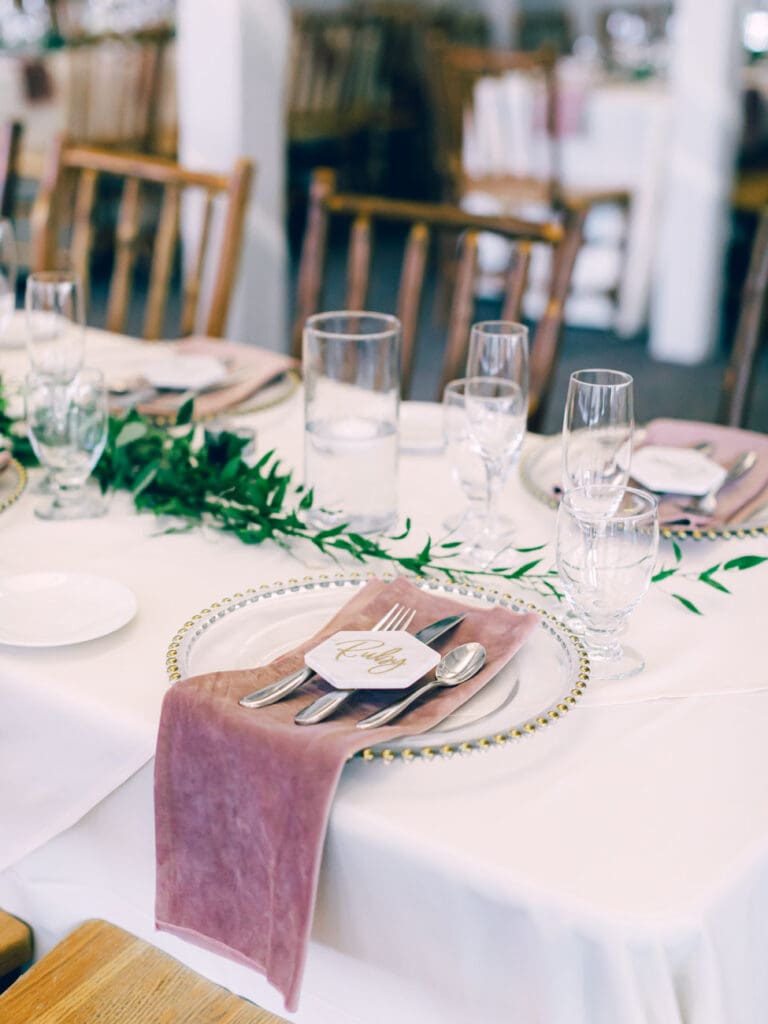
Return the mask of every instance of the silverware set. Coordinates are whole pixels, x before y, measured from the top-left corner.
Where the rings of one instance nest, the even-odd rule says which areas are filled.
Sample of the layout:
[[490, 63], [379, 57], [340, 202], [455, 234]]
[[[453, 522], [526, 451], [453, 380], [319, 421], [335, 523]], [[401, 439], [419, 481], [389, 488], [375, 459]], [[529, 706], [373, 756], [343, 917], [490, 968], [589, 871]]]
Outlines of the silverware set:
[[[458, 646], [446, 654], [436, 668], [434, 678], [412, 688], [404, 697], [357, 723], [358, 728], [367, 729], [383, 725], [395, 719], [416, 701], [439, 687], [459, 685], [477, 673], [485, 662], [486, 650], [477, 642]], [[281, 679], [240, 699], [240, 706], [252, 709], [266, 707], [287, 697], [317, 675], [311, 668], [303, 667]], [[359, 691], [338, 689], [324, 694], [300, 710], [293, 720], [300, 725], [313, 725], [325, 720], [333, 714]], [[416, 611], [397, 603], [371, 628], [375, 631], [406, 630], [411, 625]], [[416, 632], [415, 638], [430, 646], [464, 619], [464, 614], [457, 614], [435, 621]]]

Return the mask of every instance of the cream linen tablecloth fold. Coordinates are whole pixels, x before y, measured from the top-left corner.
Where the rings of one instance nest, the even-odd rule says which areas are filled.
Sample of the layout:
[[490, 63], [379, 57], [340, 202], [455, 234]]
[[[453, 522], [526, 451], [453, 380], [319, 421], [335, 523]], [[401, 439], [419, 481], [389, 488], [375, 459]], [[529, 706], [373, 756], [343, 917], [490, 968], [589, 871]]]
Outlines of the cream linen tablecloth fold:
[[[185, 680], [169, 689], [162, 710], [155, 765], [155, 798], [157, 873], [156, 919], [158, 927], [260, 970], [283, 994], [289, 1012], [297, 1007], [313, 914], [322, 852], [329, 813], [342, 768], [355, 751], [402, 736], [425, 732], [469, 699], [509, 661], [539, 622], [537, 614], [518, 614], [502, 608], [478, 609], [427, 593], [401, 577], [390, 584], [372, 580], [313, 637], [264, 668], [214, 673]], [[415, 706], [393, 725], [367, 731], [356, 730], [354, 723], [394, 699], [391, 692], [369, 691], [355, 698], [348, 710], [317, 726], [296, 727], [293, 716], [316, 695], [330, 689], [321, 679], [306, 685], [294, 696], [263, 709], [243, 709], [237, 700], [301, 666], [305, 651], [340, 629], [368, 628], [396, 602], [417, 610], [412, 630], [462, 610], [466, 618], [439, 644], [443, 651], [470, 640], [483, 643], [488, 654], [484, 668], [469, 682], [440, 692]]]

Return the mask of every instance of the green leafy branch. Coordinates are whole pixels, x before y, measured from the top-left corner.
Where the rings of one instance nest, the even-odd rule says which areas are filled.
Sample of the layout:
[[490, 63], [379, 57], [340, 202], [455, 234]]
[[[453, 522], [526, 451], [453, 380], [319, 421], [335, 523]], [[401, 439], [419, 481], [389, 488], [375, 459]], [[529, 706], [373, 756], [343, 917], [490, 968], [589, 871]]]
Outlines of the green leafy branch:
[[[250, 439], [234, 432], [207, 429], [192, 422], [192, 401], [180, 408], [174, 427], [162, 427], [133, 410], [121, 417], [109, 418], [107, 445], [93, 473], [103, 490], [130, 491], [136, 509], [172, 520], [165, 532], [178, 532], [203, 524], [233, 534], [248, 545], [272, 541], [294, 554], [302, 543], [335, 560], [348, 559], [361, 563], [383, 561], [421, 577], [433, 576], [457, 583], [477, 575], [492, 576], [542, 595], [560, 599], [556, 570], [544, 567], [542, 556], [535, 556], [518, 566], [488, 570], [467, 568], [458, 564], [460, 542], [449, 539], [435, 541], [430, 538], [416, 553], [399, 553], [411, 530], [410, 519], [401, 534], [380, 538], [364, 536], [342, 524], [319, 530], [310, 526], [305, 515], [313, 506], [313, 492], [293, 483], [291, 471], [285, 470], [273, 449], [263, 454], [254, 465], [242, 458]], [[36, 461], [22, 425], [9, 417], [0, 386], [0, 433], [12, 438], [14, 455], [29, 466]], [[518, 554], [537, 555], [546, 545], [513, 549]]]
[[[284, 469], [274, 449], [266, 452], [253, 465], [242, 456], [251, 439], [233, 432], [208, 429], [193, 423], [191, 400], [179, 411], [175, 427], [160, 426], [134, 410], [123, 416], [109, 418], [107, 444], [94, 473], [103, 491], [122, 490], [130, 492], [136, 509], [170, 519], [163, 531], [176, 533], [203, 524], [235, 535], [244, 543], [256, 545], [270, 540], [295, 555], [303, 544], [338, 562], [345, 559], [359, 563], [384, 562], [418, 576], [438, 578], [453, 582], [468, 582], [473, 576], [494, 577], [547, 598], [562, 599], [557, 570], [544, 564], [544, 544], [510, 549], [516, 556], [530, 556], [520, 565], [476, 570], [460, 565], [462, 543], [452, 539], [428, 539], [416, 553], [402, 549], [412, 534], [410, 518], [401, 533], [381, 538], [363, 536], [342, 524], [319, 530], [310, 526], [306, 515], [314, 506], [313, 492], [293, 483], [292, 472]], [[744, 571], [768, 559], [748, 554], [697, 572], [683, 570], [681, 548], [673, 541], [674, 565], [657, 570], [651, 582], [691, 580], [728, 595], [731, 591], [723, 580], [735, 571]], [[5, 435], [11, 442], [14, 455], [27, 466], [36, 461], [23, 424], [9, 414], [0, 380], [0, 443]], [[672, 598], [691, 613], [702, 615], [696, 604], [683, 594], [667, 590]]]
[[[723, 581], [723, 574], [743, 571], [766, 562], [768, 558], [755, 555], [744, 555], [719, 563], [699, 572], [682, 570], [682, 554], [679, 544], [672, 542], [674, 565], [670, 567], [663, 567], [652, 576], [652, 582], [657, 583], [674, 579], [675, 583], [680, 580], [688, 580], [703, 584], [721, 593], [728, 594], [733, 593]], [[703, 614], [695, 603], [680, 593], [669, 591], [671, 596], [689, 611], [697, 615]]]

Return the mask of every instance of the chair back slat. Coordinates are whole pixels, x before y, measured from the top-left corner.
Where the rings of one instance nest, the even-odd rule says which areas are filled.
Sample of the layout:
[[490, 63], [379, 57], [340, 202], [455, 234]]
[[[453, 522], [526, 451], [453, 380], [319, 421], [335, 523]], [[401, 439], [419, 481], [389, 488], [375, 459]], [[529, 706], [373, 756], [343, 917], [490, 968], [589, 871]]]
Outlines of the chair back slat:
[[[532, 374], [532, 418], [539, 416], [548, 392], [559, 350], [565, 303], [588, 205], [547, 221], [526, 221], [516, 217], [475, 215], [451, 204], [403, 201], [384, 197], [334, 192], [335, 176], [329, 169], [319, 169], [313, 177], [306, 230], [299, 269], [299, 284], [294, 336], [298, 355], [301, 329], [306, 318], [320, 310], [327, 238], [333, 222], [352, 223], [352, 248], [358, 248], [350, 263], [362, 281], [375, 259], [373, 248], [380, 222], [399, 225], [407, 233], [398, 291], [390, 309], [377, 300], [377, 310], [398, 314], [403, 330], [402, 391], [408, 396], [419, 333], [420, 310], [428, 260], [433, 256], [444, 259], [448, 241], [456, 257], [449, 279], [452, 298], [440, 373], [440, 389], [451, 378], [463, 376], [471, 322], [488, 316], [478, 316], [479, 270], [479, 243], [482, 232], [492, 232], [511, 242], [514, 260], [499, 280], [502, 318], [519, 320], [534, 244], [544, 245], [552, 252], [552, 268], [546, 312], [538, 324], [533, 339]], [[363, 308], [364, 294], [358, 290], [353, 308]]]
[[207, 250], [213, 215], [213, 206], [214, 198], [209, 190], [206, 195], [202, 222], [196, 255], [190, 270], [184, 281], [184, 297], [182, 315], [182, 334], [189, 334], [194, 331], [205, 266], [205, 258]]
[[326, 168], [320, 168], [313, 175], [310, 188], [307, 222], [303, 240], [298, 275], [296, 309], [292, 332], [292, 353], [296, 359], [302, 357], [302, 335], [304, 323], [308, 316], [319, 311], [327, 252], [328, 212], [327, 203], [335, 189], [335, 172]]
[[363, 309], [365, 305], [370, 271], [371, 249], [371, 222], [369, 217], [362, 215], [355, 218], [351, 230], [347, 268], [347, 284], [345, 304], [347, 309], [354, 310]]
[[723, 378], [717, 422], [740, 428], [746, 425], [754, 383], [754, 372], [766, 311], [766, 301], [768, 289], [768, 207], [760, 216], [752, 248], [747, 276], [743, 287], [740, 310], [731, 357]]
[[229, 306], [236, 281], [237, 271], [254, 171], [253, 162], [240, 157], [227, 181], [225, 193], [226, 210], [218, 261], [206, 325], [206, 334], [219, 338], [224, 334]]
[[447, 340], [440, 387], [441, 392], [447, 382], [464, 375], [466, 357], [470, 327], [473, 319], [475, 278], [478, 259], [478, 232], [472, 228], [464, 234], [456, 273]]
[[178, 232], [180, 205], [180, 189], [176, 184], [172, 184], [165, 187], [154, 247], [145, 321], [143, 335], [145, 339], [156, 339], [161, 336]]
[[504, 301], [500, 319], [510, 321], [516, 321], [520, 319], [523, 299], [527, 285], [530, 265], [532, 246], [530, 242], [522, 241], [517, 246], [511, 257], [507, 278]]
[[0, 216], [12, 217], [14, 212], [15, 196], [22, 125], [18, 122], [8, 120], [0, 131]]
[[[203, 190], [206, 199], [200, 206], [202, 224], [192, 261], [191, 277], [185, 282], [180, 324], [183, 334], [194, 330], [204, 279], [209, 283], [203, 329], [211, 337], [222, 337], [235, 282], [253, 173], [252, 161], [239, 158], [230, 174], [211, 173], [189, 169], [164, 158], [67, 143], [59, 137], [52, 146], [32, 213], [31, 269], [37, 270], [55, 269], [60, 232], [71, 220], [67, 176], [77, 179], [72, 251], [86, 282], [92, 244], [94, 240], [93, 221], [102, 205], [93, 203], [96, 180], [123, 179], [122, 195], [117, 216], [116, 249], [109, 292], [106, 326], [111, 330], [123, 330], [139, 274], [135, 272], [139, 260], [150, 262], [143, 337], [156, 339], [164, 333], [166, 308], [179, 241], [179, 220], [182, 192]], [[221, 206], [222, 230], [213, 231], [212, 220]], [[162, 197], [159, 213], [153, 206], [160, 192]]]
[[398, 296], [397, 314], [402, 324], [401, 377], [403, 393], [409, 393], [415, 354], [416, 339], [423, 287], [429, 251], [430, 237], [429, 227], [422, 222], [417, 222], [410, 229], [405, 249]]
[[562, 243], [554, 254], [549, 296], [544, 314], [539, 321], [533, 336], [530, 360], [530, 379], [529, 424], [535, 430], [541, 425], [549, 396], [560, 344], [565, 306], [576, 259], [582, 244], [584, 225], [588, 212], [588, 206], [571, 211], [567, 217], [565, 234]]
[[136, 178], [127, 178], [124, 183], [118, 218], [115, 246], [115, 264], [109, 294], [106, 323], [107, 330], [119, 332], [124, 329], [126, 319], [139, 238], [140, 191], [142, 182]]
[[79, 276], [82, 284], [84, 301], [88, 305], [89, 260], [92, 236], [91, 214], [93, 210], [98, 180], [98, 171], [88, 169], [81, 174], [76, 187], [74, 216], [70, 246], [70, 256], [73, 269]]

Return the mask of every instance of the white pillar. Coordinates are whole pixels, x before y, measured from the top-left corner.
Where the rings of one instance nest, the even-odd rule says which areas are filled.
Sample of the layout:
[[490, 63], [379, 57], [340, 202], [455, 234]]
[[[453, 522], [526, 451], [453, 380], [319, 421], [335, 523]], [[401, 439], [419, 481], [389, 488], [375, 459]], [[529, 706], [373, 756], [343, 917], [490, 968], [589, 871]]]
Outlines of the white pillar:
[[677, 0], [675, 11], [675, 37], [671, 58], [670, 78], [672, 127], [662, 201], [661, 226], [657, 242], [652, 300], [650, 350], [654, 358], [692, 365], [707, 359], [715, 348], [719, 319], [733, 162], [740, 121], [739, 106], [740, 81], [738, 64], [737, 13], [733, 0]]
[[286, 323], [286, 243], [284, 229], [284, 81], [289, 39], [289, 12], [286, 0], [218, 0], [214, 5], [205, 0], [177, 0], [177, 50], [179, 109], [179, 160], [194, 169], [229, 170], [238, 156], [251, 157], [256, 163], [256, 172], [245, 229], [238, 284], [231, 308], [226, 336], [281, 351], [289, 345]]

